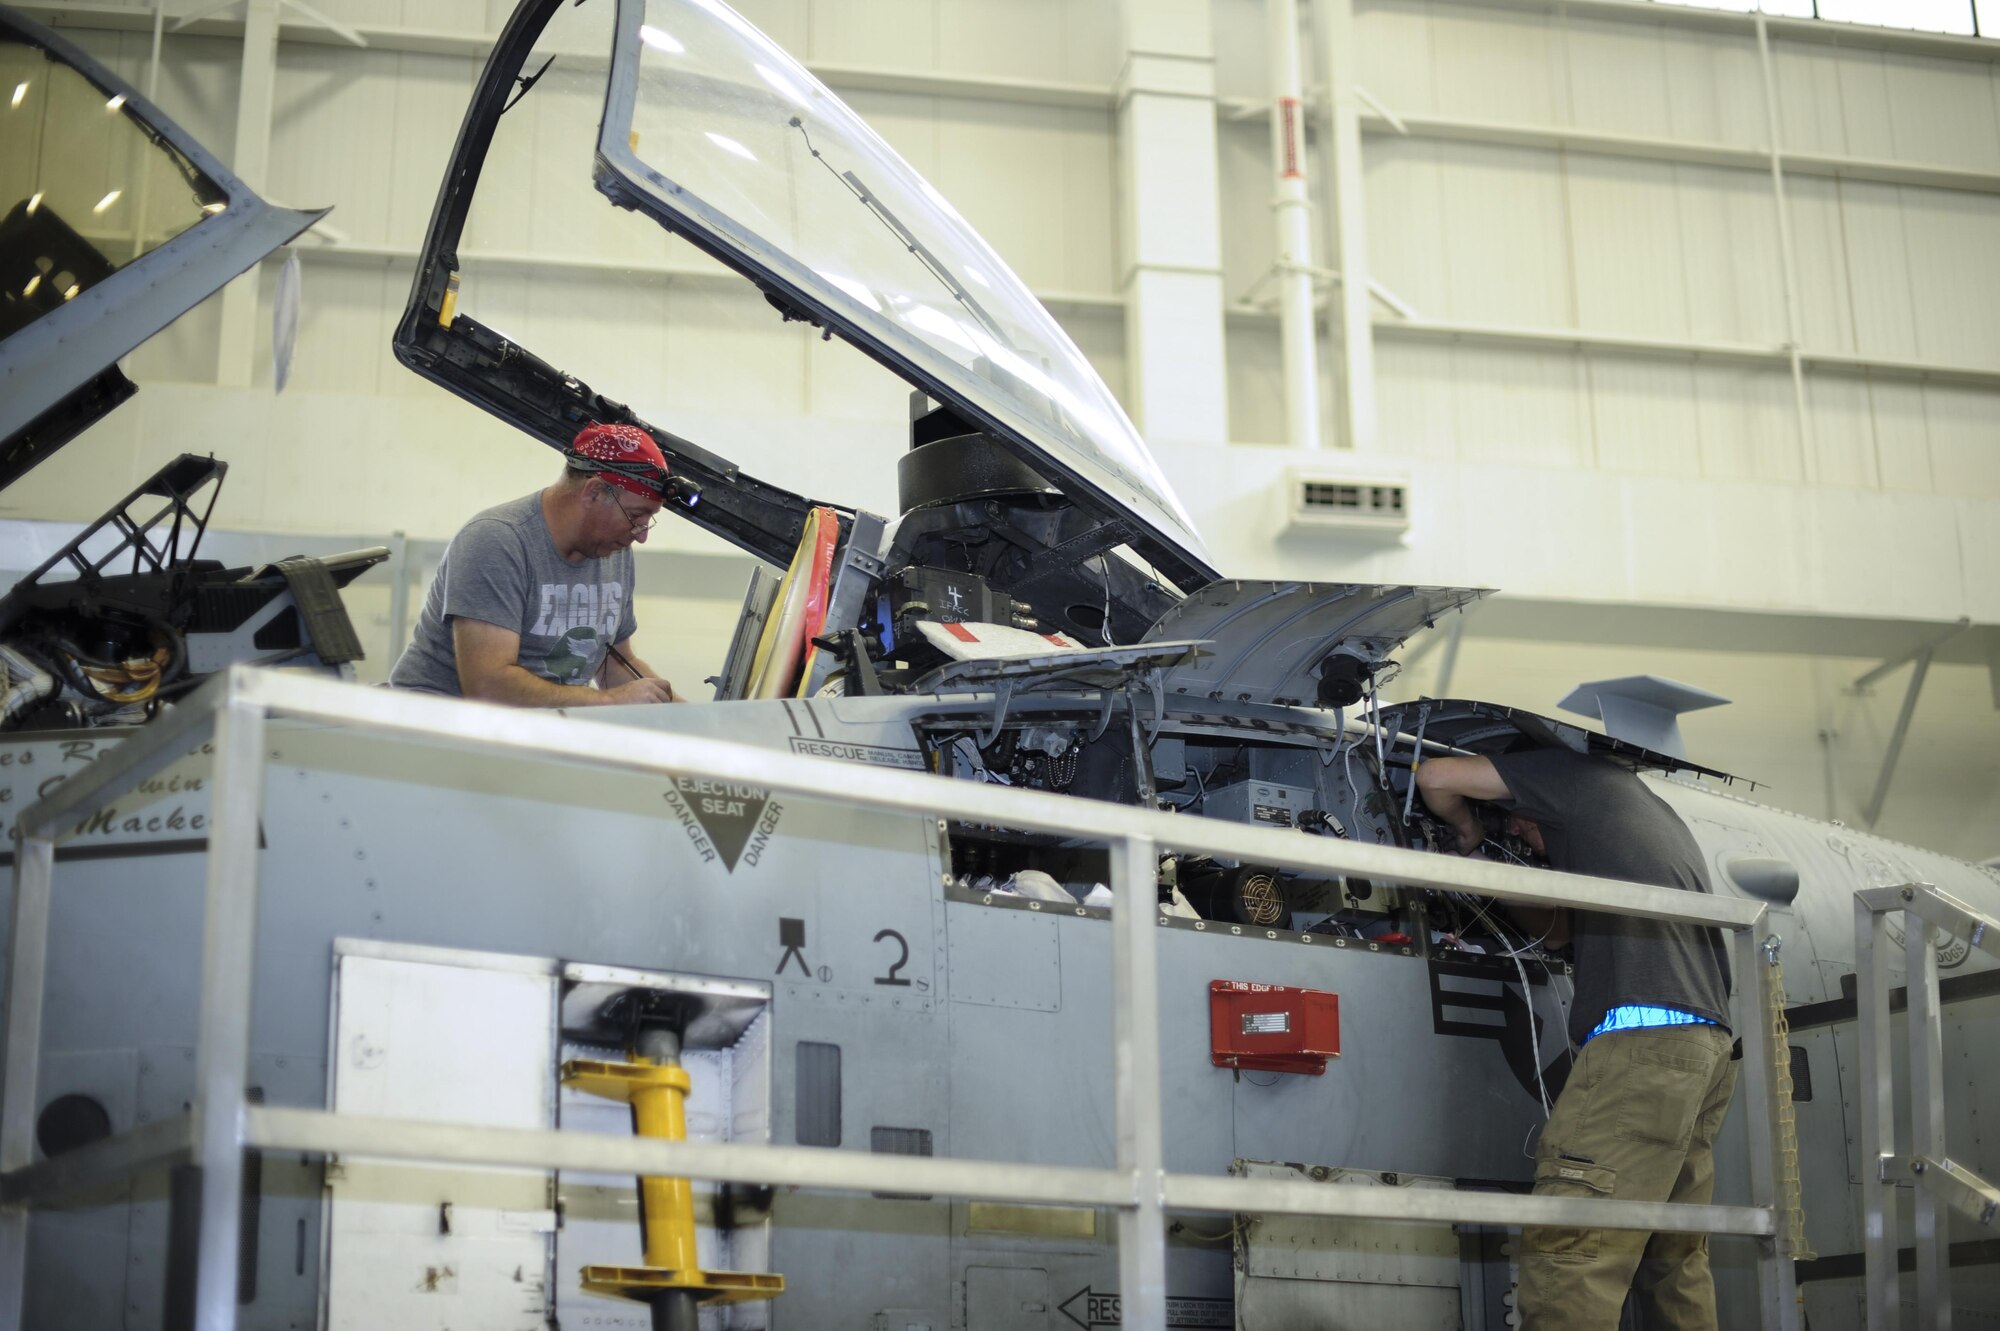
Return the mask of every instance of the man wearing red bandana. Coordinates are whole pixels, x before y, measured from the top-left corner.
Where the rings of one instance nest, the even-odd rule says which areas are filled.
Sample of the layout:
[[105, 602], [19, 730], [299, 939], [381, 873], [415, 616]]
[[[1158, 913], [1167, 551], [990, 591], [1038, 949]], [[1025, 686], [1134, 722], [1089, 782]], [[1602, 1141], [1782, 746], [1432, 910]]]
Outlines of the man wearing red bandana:
[[436, 572], [412, 639], [390, 676], [393, 686], [524, 707], [563, 707], [681, 701], [672, 686], [633, 652], [634, 542], [644, 542], [669, 492], [667, 460], [647, 432], [627, 424], [592, 424], [578, 433], [558, 481], [543, 490], [478, 513], [453, 537]]

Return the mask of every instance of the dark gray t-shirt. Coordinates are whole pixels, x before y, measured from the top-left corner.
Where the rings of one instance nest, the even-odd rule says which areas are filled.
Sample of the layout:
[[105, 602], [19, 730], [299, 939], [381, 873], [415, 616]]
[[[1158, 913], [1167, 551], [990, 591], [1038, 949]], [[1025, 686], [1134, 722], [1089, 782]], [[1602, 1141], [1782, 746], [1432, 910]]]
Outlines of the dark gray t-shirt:
[[[1494, 766], [1512, 794], [1514, 811], [1540, 825], [1551, 863], [1559, 870], [1644, 884], [1711, 892], [1699, 846], [1679, 816], [1634, 773], [1606, 759], [1554, 748], [1493, 756]], [[1570, 1021], [1571, 1038], [1579, 1044], [1614, 1005], [1658, 1005], [1684, 1010], [1728, 1026], [1729, 966], [1718, 929], [1611, 914], [1577, 912], [1572, 931], [1578, 976]]]
[[539, 492], [483, 511], [466, 523], [450, 542], [436, 572], [410, 644], [393, 669], [389, 682], [397, 686], [461, 697], [450, 620], [465, 616], [520, 633], [519, 664], [545, 680], [568, 685], [587, 685], [595, 675], [609, 648], [637, 631], [631, 601], [635, 566], [629, 547], [604, 558], [573, 564], [563, 559], [546, 524]]

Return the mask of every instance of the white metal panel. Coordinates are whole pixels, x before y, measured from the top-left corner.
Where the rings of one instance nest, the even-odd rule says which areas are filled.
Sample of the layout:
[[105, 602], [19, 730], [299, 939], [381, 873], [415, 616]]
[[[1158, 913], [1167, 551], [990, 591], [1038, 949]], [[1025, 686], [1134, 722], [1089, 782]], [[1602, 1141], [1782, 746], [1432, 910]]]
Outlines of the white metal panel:
[[1125, 327], [1125, 353], [1128, 359], [1127, 389], [1133, 418], [1150, 446], [1192, 442], [1218, 444], [1234, 436], [1230, 426], [1231, 358], [1226, 355], [1221, 278], [1198, 273], [1140, 270], [1129, 283]]
[[386, 173], [377, 178], [376, 188], [386, 188], [388, 197], [383, 239], [392, 246], [420, 247], [465, 104], [469, 101], [478, 69], [475, 63], [458, 57], [404, 53], [396, 56], [393, 111], [395, 130], [385, 157]]
[[1228, 404], [1229, 438], [1233, 443], [1278, 444], [1285, 439], [1284, 396], [1278, 330], [1275, 321], [1233, 321], [1228, 327]]
[[395, 116], [400, 59], [394, 54], [283, 42], [278, 48], [278, 75], [274, 97], [268, 184], [272, 195], [287, 200], [313, 199], [336, 204], [337, 229], [355, 241], [378, 244], [386, 241], [389, 192], [383, 188], [383, 164], [391, 159], [398, 133], [430, 138], [450, 134], [449, 127], [433, 124], [399, 126]]
[[1432, 25], [1426, 7], [1392, 3], [1377, 5], [1356, 3], [1353, 30], [1358, 49], [1356, 64], [1360, 86], [1389, 108], [1398, 112], [1427, 113], [1437, 110], [1435, 63], [1432, 48]]
[[1620, 599], [1659, 604], [1681, 602], [1722, 587], [1742, 574], [1742, 564], [1776, 560], [1770, 581], [1781, 586], [1790, 579], [1786, 564], [1795, 558], [1784, 550], [1791, 537], [1782, 519], [1743, 491], [1721, 491], [1694, 482], [1661, 479], [1628, 482], [1619, 493], [1620, 551], [1627, 576], [1618, 593]]
[[1126, 399], [1134, 423], [1149, 443], [1223, 444], [1230, 438], [1228, 361], [1225, 344], [1222, 202], [1210, 17], [1206, 3], [1129, 8], [1120, 31], [1133, 50], [1121, 74], [1122, 97], [1117, 113], [1117, 290], [1123, 298]]
[[1218, 141], [1214, 107], [1204, 98], [1148, 95], [1135, 99], [1134, 114], [1142, 114], [1148, 122], [1143, 132], [1130, 133], [1123, 150], [1133, 156], [1124, 178], [1132, 191], [1122, 206], [1155, 219], [1174, 218], [1174, 226], [1147, 226], [1140, 231], [1139, 252], [1120, 255], [1122, 263], [1213, 270], [1222, 248], [1220, 210], [1206, 206], [1188, 207], [1188, 199], [1207, 200], [1215, 186], [1198, 155]]
[[1586, 373], [1581, 358], [1568, 353], [1461, 346], [1453, 349], [1454, 377], [1451, 390], [1456, 404], [1460, 457], [1467, 462], [1502, 462], [1534, 466], [1583, 468], [1591, 464]]
[[1449, 276], [1445, 262], [1445, 217], [1439, 143], [1431, 140], [1364, 138], [1365, 192], [1368, 209], [1367, 228], [1370, 267], [1376, 280], [1425, 317], [1440, 317], [1451, 307]]
[[1269, 56], [1264, 17], [1264, 0], [1209, 0], [1214, 23], [1212, 32], [1216, 95], [1223, 98], [1247, 98], [1260, 102], [1268, 101], [1270, 95]]
[[[801, 61], [817, 58], [810, 54], [810, 15], [814, 6], [812, 0], [744, 0], [731, 6]], [[501, 21], [512, 8], [507, 0], [486, 0], [499, 11], [495, 21]], [[429, 0], [404, 0], [412, 5], [425, 5]]]
[[1673, 132], [1673, 98], [1667, 71], [1663, 26], [1621, 21], [1598, 21], [1573, 16], [1561, 31], [1562, 76], [1568, 81], [1570, 121], [1593, 130], [1669, 138]]
[[[475, 1326], [532, 1331], [544, 1324], [548, 1308], [548, 1265], [554, 1221], [547, 1174], [541, 1172], [413, 1167], [348, 1160], [329, 1169], [330, 1207], [326, 1294], [327, 1327], [391, 1331]], [[552, 975], [347, 955], [338, 962], [332, 1108], [347, 1113], [526, 1128], [553, 1126], [555, 981]]]
[[1565, 120], [1568, 106], [1558, 82], [1555, 48], [1559, 38], [1554, 17], [1546, 13], [1496, 7], [1438, 3], [1432, 9], [1432, 37], [1438, 92], [1438, 109], [1443, 114], [1542, 124]]
[[[144, 464], [145, 451], [153, 436], [147, 429], [147, 413], [161, 398], [173, 396], [173, 385], [147, 385], [135, 399], [93, 425], [78, 445], [56, 451], [8, 491], [8, 517], [83, 522], [98, 519], [110, 502], [174, 457], [172, 452], [149, 466]], [[51, 556], [75, 532], [33, 547], [34, 558], [10, 560], [9, 583]], [[213, 338], [209, 346], [212, 375]]]
[[326, 2], [324, 12], [339, 21], [351, 24], [392, 24], [401, 22], [404, 16], [403, 0], [331, 0]]
[[[1834, 75], [1829, 86], [1836, 92], [1837, 101], [1821, 105], [1819, 113], [1838, 120], [1844, 152], [1857, 156], [1884, 160], [1895, 156], [1891, 117], [1890, 90], [1884, 67], [1884, 53], [1877, 51], [1851, 51], [1836, 47], [1828, 48]], [[1792, 146], [1788, 132], [1787, 147]]]
[[1628, 600], [1631, 578], [1626, 516], [1615, 495], [1618, 483], [1573, 468], [1547, 468], [1462, 464], [1449, 518], [1462, 543], [1455, 564], [1504, 587], [1560, 587], [1579, 600]]
[[1917, 347], [1921, 358], [1943, 363], [2000, 368], [2000, 197], [1904, 186], [1900, 191]]
[[1820, 485], [1869, 489], [1875, 488], [1878, 478], [1875, 453], [1874, 423], [1868, 400], [1866, 379], [1842, 375], [1813, 374], [1807, 377], [1808, 400], [1812, 417], [1812, 477]]
[[1449, 317], [1468, 322], [1556, 327], [1573, 325], [1574, 309], [1561, 156], [1548, 151], [1442, 143], [1439, 148], [1445, 250], [1442, 257], [1450, 282]]
[[1231, 303], [1243, 300], [1255, 288], [1268, 303], [1277, 297], [1277, 287], [1267, 279], [1275, 260], [1275, 238], [1269, 215], [1273, 178], [1268, 126], [1262, 121], [1224, 121], [1216, 127], [1224, 288]]
[[1701, 461], [1699, 418], [1692, 363], [1599, 352], [1586, 357], [1596, 465], [1604, 470], [1683, 478], [1699, 477]]
[[[367, 264], [307, 264], [301, 272], [299, 333], [287, 392], [383, 393], [391, 371], [409, 377], [394, 361], [389, 342], [393, 325], [410, 280], [410, 264], [379, 262]], [[259, 337], [253, 383], [272, 383], [270, 338]], [[265, 281], [259, 313], [259, 327], [268, 328], [274, 277]]]
[[504, 0], [401, 0], [402, 24], [412, 27], [428, 26], [452, 32], [498, 32], [511, 10]]
[[2000, 108], [1996, 108], [1996, 90], [1992, 63], [1984, 61], [1926, 59], [1904, 54], [1884, 53], [1883, 66], [1888, 97], [1893, 156], [1900, 160], [1938, 162], [1990, 171], [2000, 169]]
[[1688, 336], [1690, 323], [1675, 168], [1669, 163], [1570, 154], [1567, 172], [1577, 324], [1589, 330], [1681, 338]]
[[1839, 154], [1849, 151], [1840, 110], [1842, 103], [1842, 62], [1845, 56], [1840, 48], [1817, 43], [1796, 43], [1771, 40], [1774, 73], [1777, 81], [1783, 148], [1794, 151]]
[[[1922, 389], [1936, 493], [1970, 499], [2000, 499], [2000, 407], [1992, 393], [1948, 385], [1928, 384]], [[1981, 564], [1968, 563], [1967, 567], [1988, 571], [1979, 581], [1984, 586], [2000, 589], [2000, 581], [1990, 577], [1990, 571], [2000, 567], [2000, 560]]]
[[1778, 346], [1785, 338], [1785, 304], [1776, 212], [1767, 175], [1738, 170], [1678, 163], [1673, 169], [1677, 210], [1681, 228], [1688, 313], [1687, 333], [1698, 340]]
[[[946, 0], [937, 7], [937, 41], [940, 67], [956, 73], [1109, 86], [1117, 75], [1122, 57], [1117, 4], [1112, 0]], [[820, 7], [847, 10], [849, 5], [820, 0]]]
[[1457, 457], [1456, 415], [1451, 394], [1440, 389], [1452, 377], [1453, 351], [1442, 345], [1379, 339], [1376, 351], [1379, 428], [1385, 451], [1399, 456], [1450, 461]]
[[[466, 233], [465, 248], [588, 258], [596, 262], [622, 261], [652, 265], [689, 252], [686, 243], [671, 239], [650, 219], [639, 212], [612, 207], [591, 183], [603, 94], [603, 73], [558, 61], [502, 122], [495, 141], [520, 135], [505, 154], [511, 168], [525, 173], [516, 188], [497, 193], [483, 177]], [[494, 214], [527, 215], [525, 243], [509, 241], [520, 232]], [[518, 128], [507, 123], [518, 115], [533, 110]], [[495, 221], [501, 222], [501, 236], [487, 230]], [[482, 224], [475, 235], [472, 223]]]
[[671, 428], [673, 406], [712, 405], [720, 395], [743, 390], [745, 373], [713, 375], [708, 360], [714, 338], [738, 355], [762, 353], [771, 359], [765, 390], [777, 402], [799, 402], [804, 395], [803, 358], [795, 328], [784, 328], [773, 318], [757, 327], [755, 342], [733, 319], [752, 298], [650, 279], [628, 279], [623, 273], [539, 271], [527, 278], [524, 320], [516, 330], [530, 349], [557, 367], [578, 374], [597, 391], [632, 406], [646, 418]]
[[1952, 502], [1931, 497], [1870, 494], [1860, 490], [1826, 487], [1817, 492], [1793, 538], [1820, 553], [1812, 571], [1815, 601], [1830, 604], [1894, 606], [1898, 615], [1949, 622], [1965, 603], [1966, 572], [1959, 563], [1960, 543]]
[[1934, 485], [1923, 386], [1914, 382], [1874, 378], [1866, 383], [1879, 473], [1879, 487], [1884, 490], [1932, 494]]
[[[2000, 522], [1993, 522], [1983, 509], [1990, 510], [1991, 506], [1968, 500], [1957, 504], [1957, 527], [1960, 543], [1962, 566], [1969, 570], [1989, 570], [2000, 566]], [[2000, 620], [2000, 581], [1975, 575], [1966, 580], [1965, 613], [1979, 622], [1990, 623]], [[1989, 813], [1975, 825], [1991, 828], [2000, 825], [2000, 814]], [[1948, 846], [1952, 844], [1948, 835], [1931, 839], [1926, 844]], [[1989, 805], [2000, 802], [2000, 788], [1988, 800]], [[1979, 759], [1990, 764], [1990, 748]]]
[[1852, 292], [1856, 349], [1863, 354], [1916, 359], [1922, 354], [1917, 328], [1917, 310], [1911, 281], [1914, 272], [1903, 187], [1844, 181], [1836, 182]]
[[1832, 179], [1789, 177], [1786, 184], [1797, 272], [1801, 343], [1809, 348], [1848, 353], [1855, 350], [1855, 324], [1846, 238], [1841, 210], [1843, 183]]
[[[664, 372], [630, 389], [635, 407], [644, 402], [647, 417], [669, 426], [678, 412], [698, 404], [709, 409], [786, 417], [804, 415], [806, 380], [804, 338], [811, 335], [796, 325], [785, 329], [760, 294], [744, 285], [742, 292], [694, 288], [676, 289], [671, 296], [665, 324], [667, 354]], [[613, 327], [606, 335], [617, 336], [624, 330]]]
[[1030, 289], [1110, 294], [1118, 285], [1113, 263], [1115, 152], [1111, 114], [1104, 111], [939, 99], [940, 162], [930, 180], [977, 229]]
[[838, 66], [932, 70], [938, 67], [937, 0], [872, 0], [866, 5], [816, 3], [810, 6], [810, 58]]
[[622, 243], [617, 229], [597, 214], [612, 212], [590, 186], [588, 173], [595, 146], [597, 118], [601, 110], [601, 85], [593, 96], [588, 77], [567, 72], [559, 59], [532, 91], [500, 123], [469, 214], [462, 244], [470, 253], [588, 253], [607, 259], [659, 253], [656, 241], [650, 248], [627, 228]]
[[1695, 374], [1703, 475], [1713, 480], [1799, 483], [1802, 477], [1792, 385], [1789, 373], [1776, 366], [1697, 364]]
[[1754, 46], [1734, 36], [1670, 27], [1661, 33], [1671, 104], [1670, 136], [1679, 139], [1762, 147], [1768, 142], [1761, 70]]

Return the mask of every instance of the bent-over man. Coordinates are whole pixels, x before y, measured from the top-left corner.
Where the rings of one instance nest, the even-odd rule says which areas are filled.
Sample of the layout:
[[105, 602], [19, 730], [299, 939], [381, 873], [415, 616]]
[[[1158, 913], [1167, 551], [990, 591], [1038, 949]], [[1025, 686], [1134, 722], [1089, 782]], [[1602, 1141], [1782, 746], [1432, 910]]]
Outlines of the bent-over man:
[[[1539, 1140], [1533, 1189], [1537, 1195], [1708, 1203], [1713, 1191], [1713, 1144], [1732, 1097], [1736, 1076], [1728, 1014], [1729, 970], [1723, 942], [1714, 928], [1610, 914], [1517, 910], [1513, 913], [1555, 945], [1574, 943], [1576, 980], [1569, 1039], [1581, 1049]], [[1492, 801], [1509, 810], [1508, 829], [1559, 870], [1689, 891], [1711, 891], [1700, 849], [1682, 819], [1632, 772], [1606, 759], [1561, 749], [1540, 749], [1490, 757], [1444, 757], [1421, 763], [1416, 778], [1427, 805], [1456, 831], [1461, 854], [1476, 852], [1486, 833], [1470, 801]], [[1531, 1227], [1524, 1229], [1519, 1300], [1526, 1331], [1615, 1331], [1629, 1289], [1645, 1303], [1646, 1325], [1676, 1331], [1711, 1331], [1717, 1324], [1706, 1234]]]

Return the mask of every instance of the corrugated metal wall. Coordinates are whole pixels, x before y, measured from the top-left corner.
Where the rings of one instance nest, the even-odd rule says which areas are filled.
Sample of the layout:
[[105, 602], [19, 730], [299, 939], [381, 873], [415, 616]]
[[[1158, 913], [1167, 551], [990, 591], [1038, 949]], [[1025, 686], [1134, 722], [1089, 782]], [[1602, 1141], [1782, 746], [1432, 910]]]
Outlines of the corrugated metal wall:
[[[1545, 348], [1417, 342], [1386, 320], [1377, 332], [1383, 445], [1389, 453], [1956, 495], [2000, 496], [2000, 163], [2000, 81], [1993, 58], [1951, 58], [1779, 39], [1772, 44], [1786, 152], [1948, 167], [1973, 176], [1957, 189], [1790, 172], [1786, 179], [1805, 352], [1911, 364], [1871, 369], [1808, 363], [1809, 445], [1799, 441], [1782, 347], [1788, 336], [1777, 212], [1768, 167], [1750, 154], [1741, 166], [1640, 158], [1694, 155], [1700, 147], [1765, 149], [1769, 141], [1757, 47], [1749, 30], [1706, 32], [1676, 20], [1566, 18], [1538, 7], [1378, 0], [1358, 6], [1360, 82], [1382, 106], [1402, 117], [1442, 120], [1446, 135], [1370, 133], [1365, 150], [1371, 272], [1428, 323], [1666, 343], [1646, 354], [1583, 344]], [[1267, 161], [1262, 124], [1243, 123], [1226, 132], [1225, 169], [1246, 187], [1224, 190], [1232, 292], [1244, 291], [1269, 263], [1269, 230], [1254, 182]], [[1237, 438], [1281, 438], [1281, 401], [1260, 386], [1255, 354], [1240, 356], [1232, 403]], [[1568, 128], [1655, 141], [1603, 150], [1464, 141], [1493, 128], [1555, 134]], [[1260, 48], [1223, 46], [1224, 94], [1257, 97], [1262, 79]], [[1926, 380], [1918, 365], [1979, 372]], [[1253, 21], [1255, 4], [1229, 3], [1224, 12]]]
[[[1802, 348], [1811, 356], [1902, 363], [1886, 370], [1809, 360], [1805, 440], [1792, 411], [1782, 257], [1769, 172], [1758, 165], [1768, 138], [1757, 48], [1746, 30], [1562, 14], [1537, 5], [1364, 0], [1357, 6], [1360, 81], [1382, 108], [1434, 126], [1405, 137], [1375, 124], [1364, 142], [1372, 274], [1419, 315], [1417, 330], [1385, 316], [1377, 333], [1383, 448], [1393, 455], [1957, 495], [2000, 495], [2000, 132], [1997, 62], [1777, 38], [1773, 47], [1786, 152], [1940, 166], [1968, 174], [1967, 189], [1791, 172], [1787, 178]], [[745, 11], [818, 68], [996, 244], [1120, 390], [1125, 386], [1112, 83], [1124, 55], [1112, 0], [773, 0]], [[467, 309], [479, 309], [604, 390], [658, 410], [898, 419], [902, 391], [858, 358], [809, 348], [806, 333], [772, 324], [756, 297], [685, 277], [708, 263], [588, 191], [588, 137], [597, 112], [584, 75], [565, 87], [561, 67], [513, 114], [533, 123], [540, 154], [469, 236]], [[334, 202], [331, 254], [311, 256], [296, 390], [400, 398], [430, 391], [390, 361], [385, 342], [476, 64], [477, 34], [500, 22], [504, 4], [336, 0], [326, 11], [344, 22], [459, 39], [452, 55], [287, 41], [281, 48], [269, 194], [292, 203]], [[1262, 100], [1264, 36], [1256, 0], [1216, 0], [1225, 281], [1232, 299], [1251, 296], [1270, 265], [1267, 129], [1226, 109], [1231, 98]], [[212, 144], [233, 140], [237, 45], [230, 37], [170, 36], [160, 98]], [[1282, 437], [1275, 327], [1245, 308], [1230, 323], [1232, 436], [1249, 443]], [[215, 312], [202, 310], [134, 358], [142, 379], [212, 380]], [[1495, 125], [1526, 138], [1567, 129], [1656, 140], [1663, 158], [1701, 144], [1748, 153], [1741, 164], [1642, 159], [1632, 151], [1466, 140]], [[85, 42], [129, 75], [143, 76], [145, 33], [83, 32]], [[572, 49], [592, 49], [610, 11], [600, 4], [564, 17]], [[1327, 347], [1329, 431], [1338, 405]], [[634, 318], [628, 265], [646, 292]], [[1921, 364], [1977, 373], [1924, 377]], [[1575, 345], [1533, 337], [1575, 332]]]

